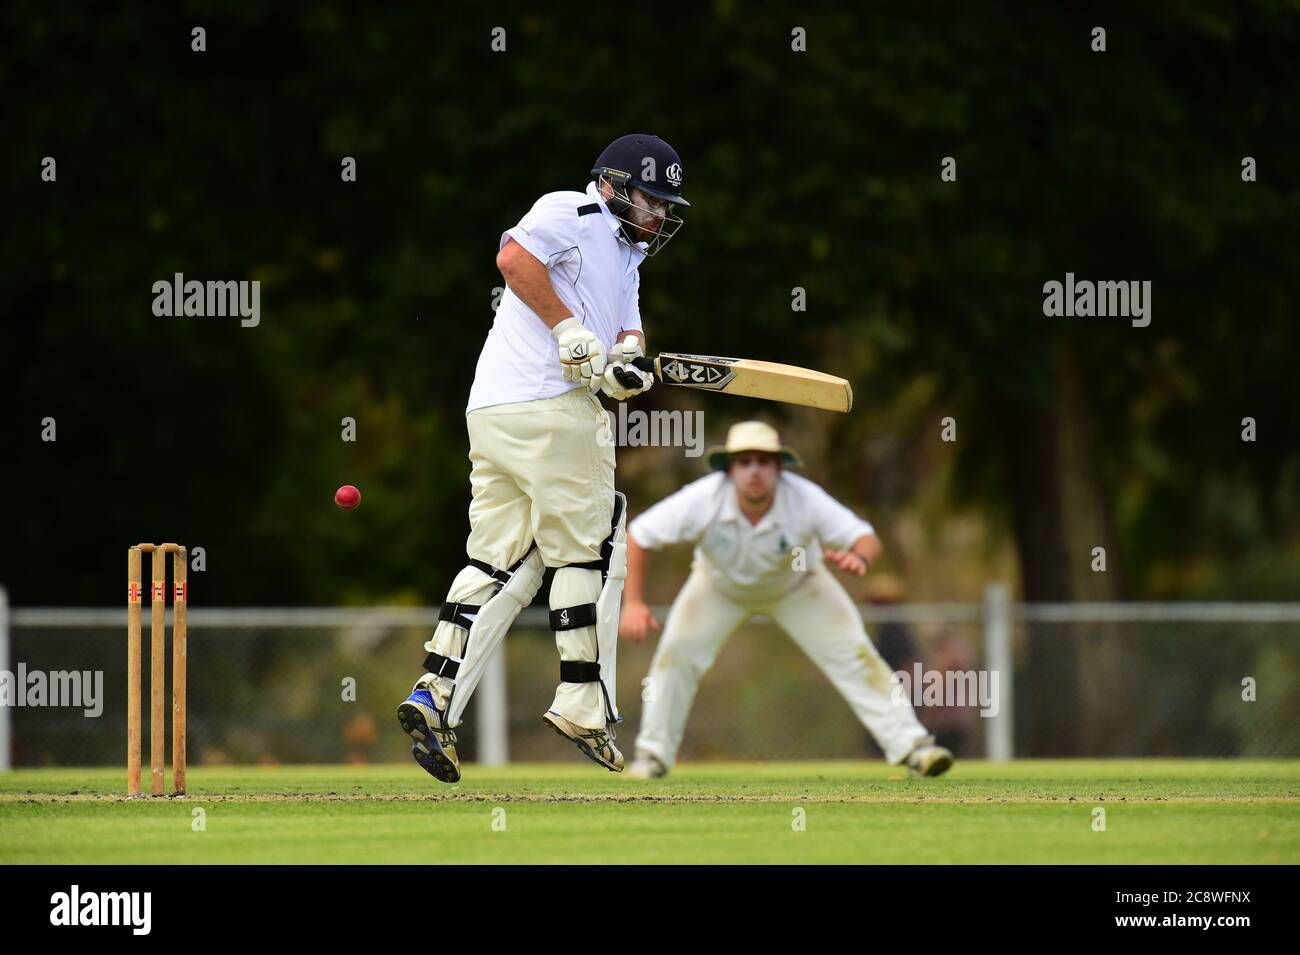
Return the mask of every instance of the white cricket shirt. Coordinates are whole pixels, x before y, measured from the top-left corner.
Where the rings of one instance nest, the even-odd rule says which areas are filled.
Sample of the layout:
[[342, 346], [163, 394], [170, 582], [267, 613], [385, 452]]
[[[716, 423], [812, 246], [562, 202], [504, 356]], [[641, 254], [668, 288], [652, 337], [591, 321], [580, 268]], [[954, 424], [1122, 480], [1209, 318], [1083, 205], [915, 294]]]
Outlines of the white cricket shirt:
[[[715, 472], [691, 483], [651, 507], [629, 523], [629, 532], [639, 545], [652, 550], [676, 543], [695, 542], [694, 567], [707, 573], [724, 593], [745, 600], [780, 597], [802, 582], [808, 572], [823, 564], [822, 543], [836, 549], [847, 549], [863, 535], [874, 532], [873, 526], [840, 503], [816, 483], [784, 470], [779, 477], [772, 507], [755, 526], [740, 509], [734, 485], [725, 472]], [[804, 548], [803, 571], [794, 569], [794, 547]]]
[[[641, 330], [638, 268], [644, 257], [645, 242], [634, 247], [619, 238], [620, 224], [600, 198], [593, 181], [584, 193], [569, 191], [555, 192], [542, 196], [518, 224], [501, 235], [500, 247], [512, 238], [548, 268], [554, 290], [570, 311], [609, 349], [618, 339], [619, 331]], [[488, 406], [550, 398], [574, 389], [576, 384], [563, 380], [556, 339], [541, 318], [507, 287], [478, 361], [465, 413]]]

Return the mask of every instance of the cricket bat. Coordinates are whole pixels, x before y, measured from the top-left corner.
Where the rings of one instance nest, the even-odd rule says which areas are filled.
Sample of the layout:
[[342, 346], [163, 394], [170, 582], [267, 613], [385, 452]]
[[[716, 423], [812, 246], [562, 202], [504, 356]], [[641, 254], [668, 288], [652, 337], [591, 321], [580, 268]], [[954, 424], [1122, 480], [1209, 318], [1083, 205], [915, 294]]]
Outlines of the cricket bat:
[[644, 356], [632, 362], [640, 371], [653, 374], [657, 380], [665, 384], [758, 398], [846, 413], [852, 408], [852, 391], [848, 380], [805, 368], [759, 360], [675, 353], [661, 353], [653, 359]]

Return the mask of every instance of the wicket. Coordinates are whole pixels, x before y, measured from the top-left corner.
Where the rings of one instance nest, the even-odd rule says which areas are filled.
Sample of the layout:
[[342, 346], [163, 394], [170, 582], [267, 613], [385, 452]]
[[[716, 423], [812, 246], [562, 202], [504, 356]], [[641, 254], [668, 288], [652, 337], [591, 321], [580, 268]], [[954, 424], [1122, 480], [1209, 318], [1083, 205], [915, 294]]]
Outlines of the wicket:
[[173, 790], [176, 796], [186, 792], [186, 671], [187, 649], [187, 552], [183, 546], [174, 543], [154, 544], [142, 543], [128, 549], [128, 795], [140, 796], [141, 754], [141, 692], [142, 670], [141, 605], [142, 595], [142, 553], [152, 553], [152, 582], [150, 606], [151, 667], [150, 672], [151, 707], [150, 716], [151, 792], [153, 796], [163, 796], [165, 787], [165, 719], [166, 553], [173, 554], [172, 754]]

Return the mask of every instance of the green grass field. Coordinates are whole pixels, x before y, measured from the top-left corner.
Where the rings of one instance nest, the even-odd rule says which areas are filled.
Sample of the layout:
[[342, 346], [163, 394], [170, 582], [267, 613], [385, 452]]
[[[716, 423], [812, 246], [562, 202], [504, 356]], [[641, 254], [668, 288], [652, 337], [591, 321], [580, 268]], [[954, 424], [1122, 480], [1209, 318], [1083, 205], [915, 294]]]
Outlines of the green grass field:
[[[439, 785], [414, 766], [192, 768], [188, 798], [126, 800], [124, 770], [20, 770], [0, 776], [0, 863], [220, 863], [253, 862], [400, 863], [536, 863], [758, 862], [773, 863], [1300, 863], [1300, 761], [1022, 761], [1006, 765], [965, 761], [941, 779], [914, 780], [881, 763], [725, 763], [685, 765], [666, 780], [638, 784], [587, 764], [522, 764], [494, 770], [467, 765], [461, 785]], [[1093, 809], [1106, 809], [1106, 831], [1093, 831]], [[795, 831], [796, 810], [803, 810], [804, 831]], [[206, 829], [194, 832], [198, 808]]]

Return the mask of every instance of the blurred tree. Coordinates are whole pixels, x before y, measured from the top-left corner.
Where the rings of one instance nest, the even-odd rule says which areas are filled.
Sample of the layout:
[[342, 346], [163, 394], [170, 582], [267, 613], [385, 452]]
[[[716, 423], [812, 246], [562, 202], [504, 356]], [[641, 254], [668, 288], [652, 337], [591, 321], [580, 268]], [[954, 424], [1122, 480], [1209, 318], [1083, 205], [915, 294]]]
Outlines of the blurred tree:
[[[769, 409], [824, 455], [830, 488], [854, 504], [886, 488], [899, 508], [943, 479], [941, 520], [975, 508], [1015, 540], [1026, 599], [1065, 600], [1210, 592], [1291, 597], [1300, 531], [1294, 324], [1300, 201], [1292, 160], [1300, 147], [1296, 4], [1258, 1], [1223, 10], [1188, 2], [1084, 14], [1016, 5], [780, 11], [721, 1], [677, 10], [672, 38], [550, 8], [356, 10], [331, 1], [302, 9], [255, 1], [228, 11], [202, 1], [126, 14], [18, 1], [4, 10], [0, 67], [7, 91], [6, 212], [0, 292], [10, 338], [0, 353], [9, 516], [2, 578], [18, 603], [113, 603], [120, 597], [121, 547], [140, 538], [177, 538], [209, 549], [209, 573], [193, 582], [201, 603], [438, 601], [462, 554], [468, 495], [462, 405], [491, 313], [497, 239], [542, 191], [581, 187], [600, 147], [629, 128], [661, 133], [683, 152], [692, 207], [684, 233], [644, 268], [642, 303], [652, 347], [772, 357], [851, 376], [860, 407], [842, 420]], [[1084, 715], [1072, 738], [1036, 721], [1034, 754], [1077, 753], [1137, 720], [1090, 689], [1141, 679], [1125, 643], [1099, 629], [1030, 641], [1031, 717], [1076, 704]], [[1152, 280], [1155, 317], [1146, 330], [1116, 320], [1043, 318], [1042, 285], [1069, 272], [1083, 278]], [[149, 285], [172, 276], [261, 279], [263, 323], [153, 317]], [[24, 556], [55, 536], [85, 551], [57, 574]], [[329, 501], [340, 482], [362, 486], [363, 508], [344, 516]], [[942, 417], [958, 420], [956, 445], [935, 445]], [[41, 157], [58, 158], [59, 183], [39, 182]], [[1089, 30], [1104, 21], [1108, 52], [1090, 52]], [[38, 440], [43, 416], [59, 420], [58, 444]], [[1238, 439], [1244, 415], [1260, 421], [1256, 444]], [[1259, 182], [1240, 181], [1242, 156], [1259, 160]], [[1089, 570], [1093, 546], [1107, 547], [1107, 574]], [[208, 52], [190, 52], [194, 25], [208, 29]], [[790, 50], [791, 27], [807, 28], [808, 52]], [[359, 441], [340, 441], [342, 417], [357, 418]], [[343, 156], [358, 160], [358, 182], [339, 180]], [[942, 157], [957, 159], [957, 182], [939, 180]], [[807, 289], [808, 311], [790, 312], [793, 287]], [[646, 473], [628, 490], [659, 488], [663, 474]], [[506, 27], [507, 52], [491, 51], [494, 26]], [[1080, 683], [1082, 666], [1107, 678]], [[649, 406], [682, 400], [657, 391]]]

